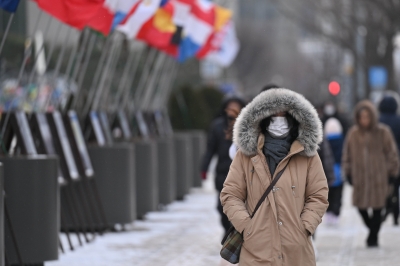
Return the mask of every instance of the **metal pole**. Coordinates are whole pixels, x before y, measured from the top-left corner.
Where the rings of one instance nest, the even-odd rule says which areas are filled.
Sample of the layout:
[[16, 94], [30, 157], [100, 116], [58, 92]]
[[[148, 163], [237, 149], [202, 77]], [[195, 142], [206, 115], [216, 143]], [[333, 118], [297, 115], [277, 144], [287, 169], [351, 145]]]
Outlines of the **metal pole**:
[[146, 59], [146, 61], [142, 72], [141, 75], [138, 86], [135, 91], [134, 96], [134, 102], [136, 106], [139, 106], [140, 100], [141, 95], [144, 89], [150, 74], [151, 67], [154, 62], [157, 52], [157, 50], [153, 49], [151, 49]]
[[[49, 64], [55, 49], [56, 43], [55, 41], [53, 42], [52, 42], [49, 52], [48, 57], [47, 55], [46, 66], [50, 65]], [[57, 29], [56, 37], [55, 40], [57, 40], [59, 39], [60, 34], [62, 26], [62, 24], [60, 23]]]
[[64, 45], [62, 46], [60, 54], [56, 64], [55, 70], [53, 76], [55, 78], [57, 77], [60, 71], [62, 61], [63, 61], [67, 44], [66, 45], [68, 38], [69, 40], [70, 33], [72, 32], [73, 28], [69, 28], [67, 33], [65, 39]]
[[[28, 57], [25, 53], [24, 57], [23, 62], [22, 62], [18, 77], [17, 82], [17, 86], [18, 86], [21, 80], [24, 73], [28, 58]], [[36, 22], [33, 33], [37, 31], [39, 26], [39, 22], [42, 16], [43, 12], [41, 10], [39, 14], [39, 15], [36, 21]]]
[[113, 52], [115, 48], [116, 43], [113, 39], [111, 46], [111, 47], [107, 60], [106, 64], [103, 71], [103, 74], [100, 80], [98, 89], [97, 89], [93, 103], [92, 108], [96, 110], [98, 107], [100, 103], [101, 98], [103, 94], [103, 91], [105, 87], [105, 83], [107, 78], [107, 70], [108, 72], [112, 63], [112, 59]]
[[3, 35], [2, 40], [0, 46], [0, 55], [1, 55], [5, 42], [6, 39], [8, 35], [10, 27], [14, 17], [15, 13], [12, 13], [10, 16], [9, 20], [8, 21], [6, 29]]
[[[49, 52], [49, 53], [46, 59], [46, 68], [48, 67], [49, 63], [54, 52], [56, 42], [55, 40], [59, 40], [58, 39], [60, 35], [61, 29], [62, 24], [60, 23], [57, 29], [56, 39], [52, 42]], [[34, 68], [33, 68], [30, 74], [29, 81], [28, 79], [28, 84], [31, 84], [32, 81], [35, 73]], [[34, 102], [34, 104], [32, 108], [32, 111], [35, 111], [39, 98], [39, 92]], [[47, 107], [48, 103], [48, 101], [51, 97], [52, 89], [48, 96], [46, 100], [45, 99], [44, 109]], [[41, 53], [44, 48], [44, 43], [43, 43], [39, 53], [37, 54], [37, 58], [38, 58], [40, 53]]]
[[133, 73], [129, 73], [130, 71], [136, 55], [135, 51], [132, 51], [132, 49], [129, 49], [129, 55], [125, 65], [121, 79], [119, 83], [118, 89], [115, 98], [115, 106], [118, 106], [119, 102], [120, 104], [121, 97], [127, 84], [129, 75], [131, 75], [131, 77], [135, 74]]
[[[74, 68], [73, 74], [72, 74], [71, 78], [74, 82], [76, 79], [78, 74], [81, 67], [81, 62], [84, 55], [85, 49], [85, 48], [87, 45], [89, 38], [89, 37], [91, 34], [91, 32], [87, 30], [83, 32], [83, 39], [82, 44], [81, 44], [79, 53], [78, 53]], [[78, 90], [80, 89], [79, 87]]]
[[[74, 60], [77, 59], [76, 62], [78, 64], [80, 62], [84, 48], [86, 45], [88, 37], [87, 31], [85, 30], [81, 32], [81, 37], [83, 34], [83, 39], [81, 45], [79, 45], [79, 41], [78, 39], [78, 43], [74, 48], [69, 59], [67, 67], [65, 74], [67, 77], [71, 77], [74, 81], [74, 77], [76, 71], [77, 73], [77, 68], [75, 68], [73, 73], [72, 74], [72, 69], [74, 64]], [[78, 54], [78, 55], [75, 54], [79, 53]], [[79, 47], [79, 52], [78, 50]]]
[[[61, 65], [63, 61], [65, 53], [66, 48], [67, 46], [66, 42], [69, 38], [72, 28], [69, 28], [65, 38], [64, 46], [63, 44], [62, 47], [56, 63], [55, 69], [52, 77], [56, 84], [56, 80], [60, 71]], [[45, 105], [45, 109], [50, 105], [51, 101], [51, 94], [50, 94]], [[55, 103], [54, 106], [56, 108], [58, 107], [58, 103]]]
[[154, 96], [153, 101], [151, 105], [152, 110], [158, 110], [160, 106], [159, 107], [160, 102], [163, 97], [165, 90], [162, 90], [163, 86], [164, 87], [168, 80], [169, 75], [174, 66], [174, 59], [168, 57], [164, 64], [164, 68], [160, 76], [160, 78], [158, 84], [157, 89]]
[[105, 79], [105, 89], [103, 89], [103, 93], [100, 99], [100, 103], [99, 105], [103, 108], [107, 107], [105, 106], [107, 99], [107, 98], [111, 90], [113, 80], [115, 72], [120, 55], [121, 50], [122, 38], [121, 39], [122, 34], [120, 35], [116, 35], [115, 38], [116, 45], [112, 51], [112, 56], [113, 60], [108, 71], [107, 76]]
[[165, 60], [166, 56], [164, 53], [159, 53], [156, 60], [155, 65], [153, 68], [153, 74], [147, 83], [143, 98], [144, 99], [140, 101], [141, 103], [140, 109], [149, 109], [150, 105], [151, 98], [154, 94], [154, 92], [156, 89], [158, 81], [160, 77], [160, 72], [163, 64]]
[[76, 109], [78, 105], [78, 101], [83, 92], [82, 84], [83, 84], [84, 79], [93, 50], [97, 37], [95, 34], [92, 34], [91, 38], [90, 39], [88, 48], [84, 62], [81, 70], [80, 73], [77, 84], [78, 90], [77, 94], [76, 95], [73, 100], [72, 105], [72, 109]]
[[105, 42], [102, 51], [96, 70], [94, 77], [92, 81], [92, 84], [89, 90], [87, 99], [86, 100], [86, 104], [85, 104], [82, 109], [84, 117], [89, 111], [94, 98], [94, 96], [96, 92], [96, 88], [100, 79], [101, 74], [102, 70], [104, 67], [104, 62], [106, 58], [107, 52], [111, 43], [111, 39], [109, 36]]
[[[21, 66], [18, 77], [16, 86], [19, 86], [19, 84], [22, 78], [25, 68], [28, 58], [27, 54], [24, 54], [24, 58], [22, 63]], [[0, 132], [0, 140], [2, 141], [8, 122], [9, 119], [11, 114], [11, 110], [8, 110], [7, 114], [4, 121], [3, 125]], [[36, 32], [38, 28], [40, 19], [43, 13], [41, 10], [40, 12], [37, 19], [35, 23], [34, 32]], [[12, 105], [13, 103], [12, 102], [11, 106], [12, 108]]]
[[121, 106], [124, 111], [126, 109], [128, 104], [132, 97], [132, 92], [131, 88], [134, 81], [139, 68], [139, 66], [141, 59], [142, 56], [148, 56], [148, 51], [146, 54], [146, 51], [143, 51], [137, 54], [137, 60], [135, 60], [135, 64], [132, 70], [130, 79], [128, 80], [127, 81], [124, 91], [123, 95], [122, 102]]
[[173, 88], [173, 82], [174, 82], [176, 77], [178, 73], [178, 66], [176, 62], [175, 65], [172, 70], [168, 80], [164, 88], [165, 92], [161, 101], [161, 102], [160, 106], [162, 107], [166, 105], [168, 100], [168, 96], [169, 96]]
[[[40, 48], [38, 52], [36, 53], [35, 54], [33, 62], [33, 66], [29, 76], [28, 83], [29, 85], [32, 82], [35, 71], [35, 66], [39, 57], [39, 56], [43, 51], [45, 47], [45, 41], [43, 41], [43, 43]], [[50, 16], [44, 32], [44, 36], [47, 35], [48, 32], [51, 24], [51, 18]]]

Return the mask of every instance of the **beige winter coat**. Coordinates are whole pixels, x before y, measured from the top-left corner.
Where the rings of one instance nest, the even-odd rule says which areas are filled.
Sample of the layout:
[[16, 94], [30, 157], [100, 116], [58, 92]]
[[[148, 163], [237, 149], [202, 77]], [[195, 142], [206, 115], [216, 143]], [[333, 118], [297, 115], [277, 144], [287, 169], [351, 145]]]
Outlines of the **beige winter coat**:
[[385, 207], [385, 202], [389, 192], [388, 180], [390, 176], [397, 177], [399, 170], [399, 161], [397, 147], [390, 128], [385, 125], [378, 123], [377, 111], [371, 102], [367, 101], [362, 101], [356, 107], [355, 114], [359, 113], [362, 108], [367, 108], [372, 115], [372, 126], [369, 130], [364, 130], [358, 125], [353, 126], [348, 133], [345, 141], [342, 159], [342, 166], [346, 175], [351, 177], [353, 185], [353, 204], [360, 209], [374, 208], [376, 209]]
[[[231, 165], [230, 170], [221, 193], [221, 201], [225, 212], [234, 226], [239, 232], [243, 232], [244, 242], [240, 256], [239, 266], [263, 266], [276, 265], [301, 266], [316, 265], [315, 258], [310, 235], [314, 233], [322, 218], [327, 208], [328, 184], [319, 158], [316, 153], [317, 145], [321, 140], [322, 136], [320, 121], [312, 105], [298, 94], [287, 90], [280, 89], [265, 92], [256, 97], [242, 112], [235, 125], [234, 138], [239, 150]], [[300, 123], [299, 130], [299, 138], [292, 144], [289, 154], [280, 163], [275, 171], [275, 175], [289, 162], [288, 166], [273, 190], [252, 219], [250, 215], [270, 183], [272, 178], [262, 150], [264, 143], [264, 136], [257, 127], [262, 119], [281, 111], [287, 111]], [[286, 108], [280, 108], [283, 102]]]

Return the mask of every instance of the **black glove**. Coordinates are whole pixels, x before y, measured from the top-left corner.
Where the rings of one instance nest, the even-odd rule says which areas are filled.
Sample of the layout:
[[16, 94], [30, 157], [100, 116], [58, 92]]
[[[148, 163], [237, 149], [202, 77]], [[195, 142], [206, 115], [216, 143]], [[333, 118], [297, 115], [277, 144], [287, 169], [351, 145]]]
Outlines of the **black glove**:
[[390, 176], [389, 179], [389, 183], [390, 185], [394, 185], [396, 182], [397, 178], [392, 176]]
[[347, 180], [350, 185], [353, 185], [352, 179], [351, 175], [347, 175]]

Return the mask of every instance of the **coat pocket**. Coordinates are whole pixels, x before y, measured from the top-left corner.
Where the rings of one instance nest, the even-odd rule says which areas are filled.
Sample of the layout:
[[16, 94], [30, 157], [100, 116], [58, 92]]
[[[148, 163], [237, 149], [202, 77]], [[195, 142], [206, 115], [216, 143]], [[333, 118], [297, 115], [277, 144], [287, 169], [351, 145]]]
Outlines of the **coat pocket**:
[[253, 227], [253, 223], [254, 219], [251, 219], [246, 226], [243, 232], [243, 239], [245, 243], [250, 237], [251, 237], [253, 233], [252, 231]]

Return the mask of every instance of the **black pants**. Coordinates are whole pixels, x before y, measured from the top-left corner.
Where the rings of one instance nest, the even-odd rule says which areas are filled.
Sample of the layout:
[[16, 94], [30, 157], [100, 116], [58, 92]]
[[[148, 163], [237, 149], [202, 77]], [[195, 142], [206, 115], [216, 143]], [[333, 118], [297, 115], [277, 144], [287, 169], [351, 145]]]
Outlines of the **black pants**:
[[394, 222], [397, 226], [398, 222], [400, 208], [399, 203], [399, 196], [400, 181], [398, 177], [394, 185], [394, 190], [392, 198], [392, 209], [394, 218]]
[[393, 191], [391, 195], [388, 198], [386, 206], [386, 211], [385, 218], [389, 213], [393, 213], [394, 223], [396, 225], [398, 225], [399, 212], [400, 208], [399, 203], [399, 195], [400, 179], [398, 178], [397, 177], [391, 184], [392, 188], [393, 186]]
[[225, 234], [231, 226], [231, 224], [228, 218], [223, 212], [223, 208], [221, 202], [219, 198], [220, 193], [218, 193], [218, 204], [217, 209], [220, 214], [221, 218], [221, 223], [225, 231], [224, 235]]
[[327, 210], [327, 212], [331, 212], [337, 216], [341, 215], [340, 214], [340, 210], [342, 202], [342, 197], [343, 185], [339, 185], [341, 186], [334, 187], [330, 187], [328, 196], [329, 206]]
[[363, 209], [359, 209], [359, 212], [361, 215], [365, 224], [369, 229], [369, 235], [367, 241], [368, 246], [373, 245], [377, 245], [378, 243], [378, 234], [381, 226], [382, 220], [382, 209], [374, 209], [372, 213], [372, 216], [369, 215], [368, 210]]
[[224, 181], [225, 181], [226, 177], [226, 175], [218, 175], [218, 173], [215, 179], [215, 186], [218, 192], [217, 209], [220, 214], [221, 218], [221, 223], [224, 228], [225, 232], [226, 233], [231, 226], [231, 224], [227, 216], [224, 214], [222, 205], [220, 199], [220, 194], [222, 190]]

